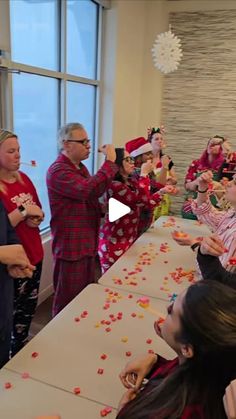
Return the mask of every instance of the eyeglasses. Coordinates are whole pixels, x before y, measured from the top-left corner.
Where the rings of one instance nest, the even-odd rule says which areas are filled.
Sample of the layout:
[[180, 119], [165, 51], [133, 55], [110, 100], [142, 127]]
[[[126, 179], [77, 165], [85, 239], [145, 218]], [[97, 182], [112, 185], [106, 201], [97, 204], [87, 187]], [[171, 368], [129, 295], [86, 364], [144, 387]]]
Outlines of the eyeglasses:
[[122, 159], [124, 160], [128, 163], [134, 163], [135, 161], [136, 160], [132, 157], [128, 156]]
[[71, 139], [67, 140], [64, 140], [70, 142], [80, 143], [85, 146], [86, 146], [91, 143], [89, 142], [92, 140], [88, 139], [77, 140], [75, 139]]

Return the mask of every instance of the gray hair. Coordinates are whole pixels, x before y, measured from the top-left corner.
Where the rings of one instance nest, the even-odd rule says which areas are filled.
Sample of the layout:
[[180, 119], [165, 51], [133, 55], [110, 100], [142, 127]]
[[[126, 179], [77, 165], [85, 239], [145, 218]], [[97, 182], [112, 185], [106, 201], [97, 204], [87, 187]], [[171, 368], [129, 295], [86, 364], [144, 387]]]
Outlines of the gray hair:
[[84, 130], [85, 129], [83, 125], [81, 123], [77, 123], [73, 122], [75, 123], [69, 123], [61, 127], [58, 132], [58, 144], [60, 151], [63, 147], [63, 141], [71, 139], [71, 135], [73, 131], [77, 129], [82, 130]]

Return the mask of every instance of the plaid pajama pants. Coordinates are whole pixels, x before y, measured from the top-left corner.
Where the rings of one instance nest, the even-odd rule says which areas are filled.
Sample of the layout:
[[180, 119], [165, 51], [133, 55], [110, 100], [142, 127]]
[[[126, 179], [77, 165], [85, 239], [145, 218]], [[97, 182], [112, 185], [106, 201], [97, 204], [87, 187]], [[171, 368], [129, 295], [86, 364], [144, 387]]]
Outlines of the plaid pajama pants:
[[84, 257], [76, 261], [68, 261], [60, 259], [55, 259], [54, 274], [53, 278], [55, 294], [54, 295], [52, 313], [53, 317], [57, 314], [70, 302], [88, 285], [95, 282], [95, 257]]

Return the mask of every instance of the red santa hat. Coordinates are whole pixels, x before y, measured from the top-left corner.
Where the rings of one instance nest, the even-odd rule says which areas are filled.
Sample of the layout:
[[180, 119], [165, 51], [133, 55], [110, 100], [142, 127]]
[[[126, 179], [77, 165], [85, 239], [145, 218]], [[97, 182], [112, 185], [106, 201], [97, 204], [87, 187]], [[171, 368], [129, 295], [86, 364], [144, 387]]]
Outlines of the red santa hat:
[[128, 141], [125, 146], [126, 149], [129, 153], [131, 157], [136, 157], [145, 153], [149, 152], [153, 150], [151, 144], [143, 137], [138, 137], [138, 138]]

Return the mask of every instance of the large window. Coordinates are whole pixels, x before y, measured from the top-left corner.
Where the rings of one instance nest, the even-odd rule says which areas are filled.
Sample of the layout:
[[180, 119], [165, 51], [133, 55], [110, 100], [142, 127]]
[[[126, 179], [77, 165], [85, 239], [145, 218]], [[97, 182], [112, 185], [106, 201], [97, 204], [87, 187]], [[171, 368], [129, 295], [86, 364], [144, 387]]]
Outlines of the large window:
[[[84, 125], [92, 142], [91, 156], [85, 163], [91, 173], [94, 168], [94, 150], [96, 150], [98, 102], [100, 52], [101, 48], [101, 7], [98, 0], [10, 0], [8, 4], [10, 17], [9, 38], [10, 51], [1, 51], [1, 65], [4, 69], [4, 77], [1, 77], [1, 88], [6, 92], [1, 96], [6, 99], [1, 114], [2, 125], [14, 131], [19, 137], [21, 148], [22, 171], [28, 174], [35, 185], [41, 201], [46, 216], [42, 229], [48, 228], [50, 215], [45, 177], [47, 169], [57, 156], [57, 131], [60, 126], [68, 122], [79, 122]], [[36, 160], [36, 166], [29, 165], [32, 160]]]

